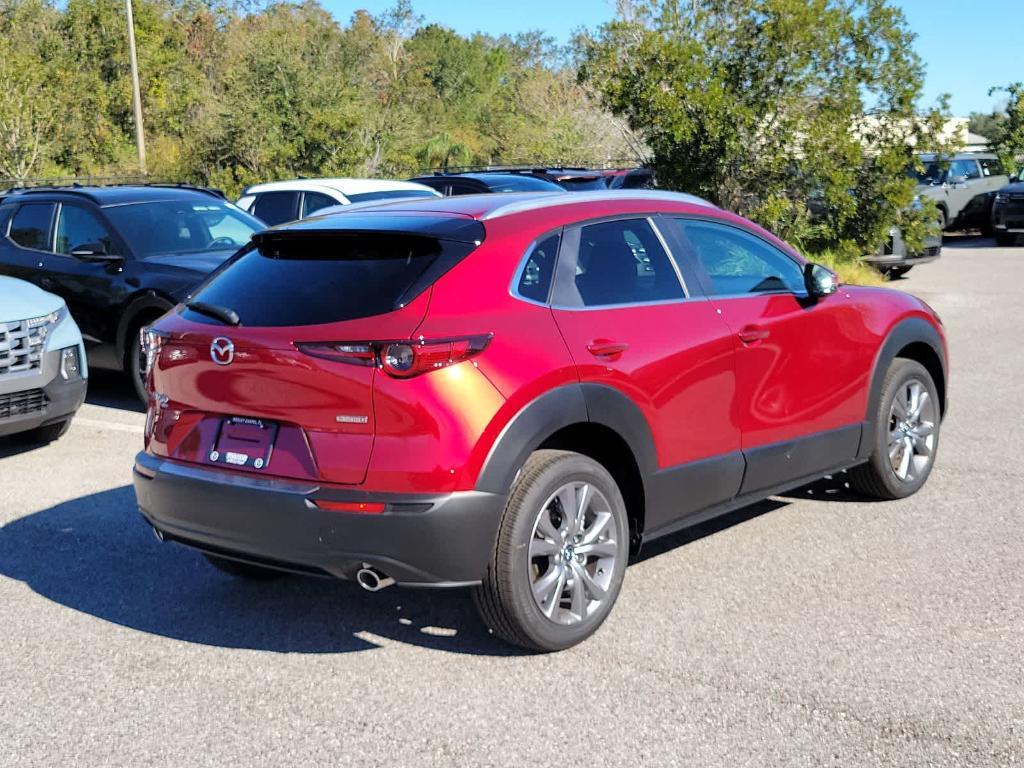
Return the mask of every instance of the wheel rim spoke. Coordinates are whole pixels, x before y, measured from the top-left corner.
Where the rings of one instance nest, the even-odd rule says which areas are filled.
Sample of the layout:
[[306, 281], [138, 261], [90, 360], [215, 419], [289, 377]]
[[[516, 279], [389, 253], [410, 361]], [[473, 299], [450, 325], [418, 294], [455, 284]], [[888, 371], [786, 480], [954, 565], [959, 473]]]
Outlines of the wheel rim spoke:
[[897, 478], [905, 482], [911, 482], [921, 477], [932, 460], [937, 433], [937, 415], [934, 400], [925, 385], [917, 379], [910, 379], [896, 392], [891, 406], [889, 419], [888, 452], [890, 465]]
[[546, 618], [559, 625], [575, 625], [593, 616], [607, 599], [616, 569], [626, 565], [620, 558], [618, 525], [605, 496], [594, 484], [577, 481], [559, 487], [538, 512], [528, 550], [531, 591], [538, 608]]
[[570, 598], [570, 610], [573, 617], [576, 621], [582, 621], [586, 619], [588, 606], [588, 601], [586, 597], [584, 585], [578, 567], [573, 567], [572, 571], [573, 575], [573, 579], [569, 586]]
[[614, 540], [608, 539], [607, 540], [591, 543], [587, 543], [577, 546], [575, 551], [579, 554], [597, 558], [614, 557], [618, 554], [618, 545]]

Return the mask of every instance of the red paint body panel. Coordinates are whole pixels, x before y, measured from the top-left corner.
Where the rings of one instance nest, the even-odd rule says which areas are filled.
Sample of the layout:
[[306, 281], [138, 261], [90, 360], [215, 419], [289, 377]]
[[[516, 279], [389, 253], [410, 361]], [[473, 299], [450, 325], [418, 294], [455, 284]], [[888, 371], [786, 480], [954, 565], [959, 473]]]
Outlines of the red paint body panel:
[[[577, 365], [581, 381], [607, 385], [622, 392], [640, 407], [654, 435], [659, 469], [740, 450], [736, 376], [730, 331], [708, 301], [696, 300], [643, 306], [585, 310], [554, 310], [555, 318]], [[596, 357], [588, 348], [597, 340], [624, 345], [628, 348], [610, 357]]]
[[[674, 303], [617, 308], [559, 311], [512, 296], [511, 282], [529, 246], [539, 237], [571, 223], [618, 214], [683, 213], [740, 224], [793, 254], [787, 245], [752, 224], [718, 209], [676, 201], [621, 198], [610, 192], [607, 199], [555, 197], [558, 204], [488, 218], [500, 206], [540, 199], [536, 194], [467, 196], [402, 203], [410, 209], [481, 218], [487, 233], [482, 244], [401, 310], [347, 322], [292, 328], [231, 327], [190, 321], [175, 312], [159, 321], [158, 330], [169, 335], [150, 374], [153, 397], [147, 429], [147, 451], [184, 462], [206, 464], [221, 418], [235, 416], [274, 420], [281, 425], [265, 475], [392, 493], [443, 493], [474, 488], [491, 450], [509, 424], [532, 401], [550, 391], [579, 381], [610, 386], [637, 404], [653, 433], [658, 467], [662, 469], [861, 422], [865, 417], [871, 372], [884, 339], [901, 319], [919, 316], [941, 331], [933, 314], [919, 300], [893, 291], [847, 288], [812, 305], [781, 294], [728, 299], [695, 298]], [[315, 358], [294, 348], [297, 342], [352, 342], [473, 336], [492, 333], [489, 346], [469, 360], [407, 379], [393, 378], [380, 369]], [[220, 335], [232, 339], [236, 359], [228, 366], [215, 365], [209, 355], [210, 342]], [[596, 343], [627, 345], [620, 353], [598, 358], [588, 349]], [[738, 335], [751, 327], [768, 333], [745, 344]]]

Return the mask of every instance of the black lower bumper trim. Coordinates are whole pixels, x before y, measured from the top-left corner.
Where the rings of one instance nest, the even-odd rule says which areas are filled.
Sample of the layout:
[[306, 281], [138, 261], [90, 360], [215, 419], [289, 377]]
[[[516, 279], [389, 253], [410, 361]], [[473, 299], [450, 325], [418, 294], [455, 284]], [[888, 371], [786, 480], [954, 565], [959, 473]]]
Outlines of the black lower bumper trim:
[[[471, 491], [439, 495], [383, 494], [341, 490], [323, 491], [314, 484], [190, 466], [141, 453], [136, 457], [135, 488], [141, 514], [164, 538], [217, 555], [296, 572], [348, 578], [365, 562], [406, 585], [463, 586], [480, 582], [492, 555], [505, 498], [500, 495]], [[341, 501], [349, 492], [353, 501], [381, 501], [388, 505], [387, 511], [376, 514], [337, 512], [319, 508], [311, 502], [318, 497]]]
[[0, 437], [28, 431], [73, 417], [86, 399], [87, 382], [84, 378], [68, 382], [58, 377], [42, 387], [45, 402], [40, 409], [14, 415], [0, 419]]

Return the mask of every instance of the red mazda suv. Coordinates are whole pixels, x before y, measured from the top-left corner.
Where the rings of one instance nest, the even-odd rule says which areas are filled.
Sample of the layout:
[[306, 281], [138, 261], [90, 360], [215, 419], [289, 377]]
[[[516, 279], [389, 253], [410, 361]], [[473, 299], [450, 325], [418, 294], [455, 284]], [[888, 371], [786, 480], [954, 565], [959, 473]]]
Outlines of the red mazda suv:
[[604, 621], [620, 591], [629, 557], [645, 542], [845, 468], [855, 489], [890, 500], [917, 492], [933, 468], [946, 401], [946, 348], [940, 319], [924, 302], [898, 291], [847, 286], [763, 229], [692, 196], [645, 191], [593, 193], [516, 193], [381, 203], [264, 230], [146, 335], [150, 397], [144, 449], [135, 460], [134, 479], [140, 511], [161, 539], [194, 547], [224, 572], [256, 578], [284, 571], [352, 579], [371, 592], [392, 584], [472, 588], [481, 617], [495, 634], [514, 644], [541, 651], [566, 648], [590, 636]]

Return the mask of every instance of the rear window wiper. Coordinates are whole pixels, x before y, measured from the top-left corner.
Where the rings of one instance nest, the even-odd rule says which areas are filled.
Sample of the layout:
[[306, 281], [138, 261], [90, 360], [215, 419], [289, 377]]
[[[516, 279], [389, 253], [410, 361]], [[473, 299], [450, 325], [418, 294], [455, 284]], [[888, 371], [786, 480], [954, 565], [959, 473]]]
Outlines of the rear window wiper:
[[189, 301], [185, 306], [189, 309], [196, 312], [221, 321], [225, 324], [235, 326], [240, 325], [240, 319], [238, 314], [234, 310], [200, 301]]

